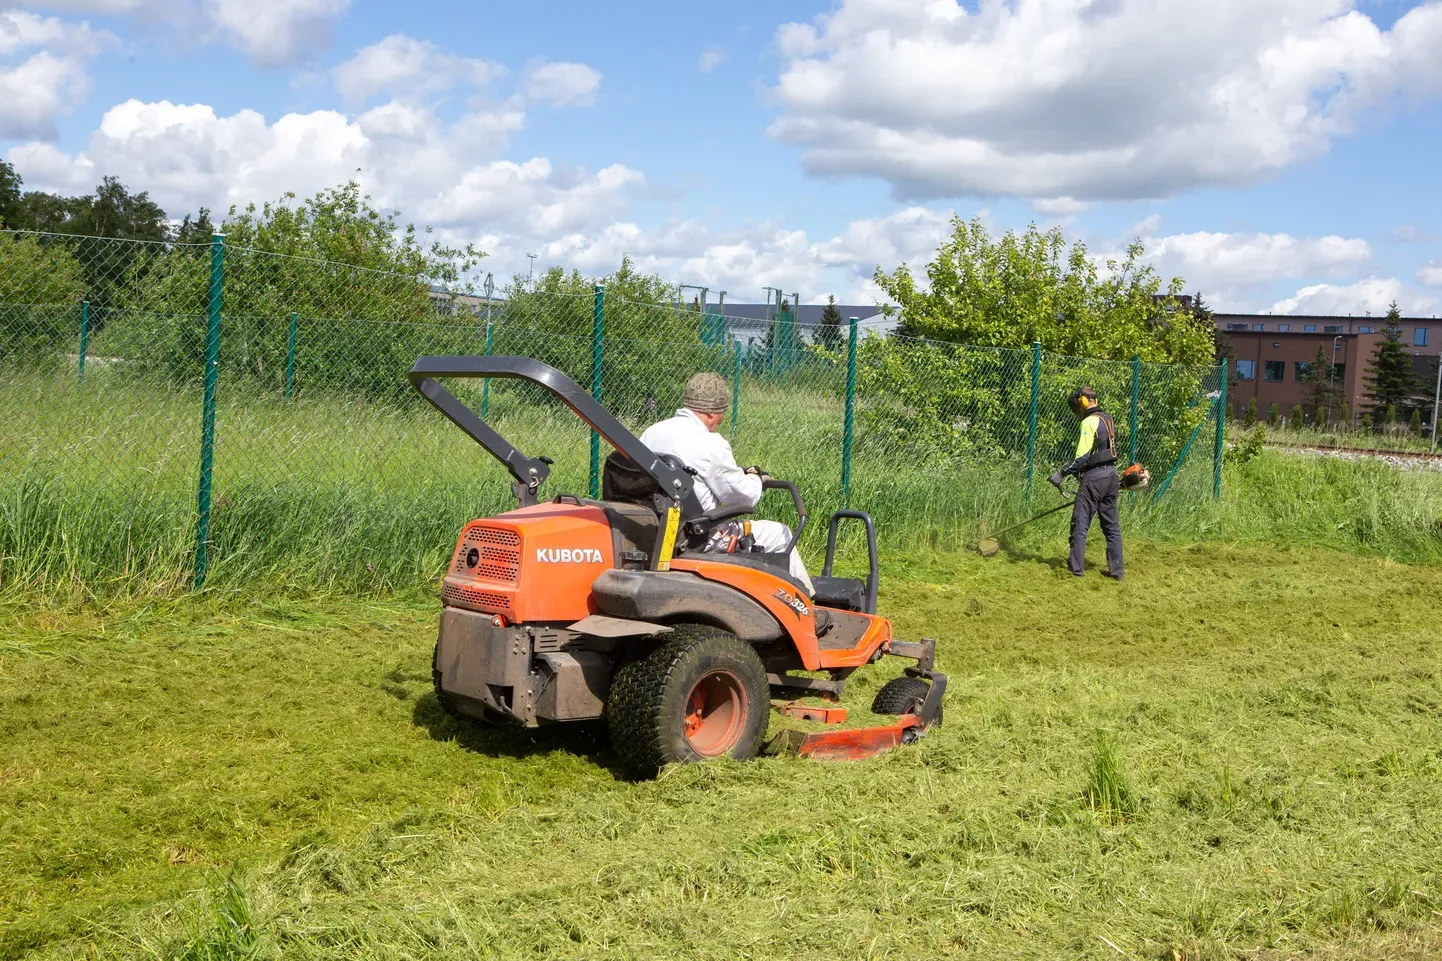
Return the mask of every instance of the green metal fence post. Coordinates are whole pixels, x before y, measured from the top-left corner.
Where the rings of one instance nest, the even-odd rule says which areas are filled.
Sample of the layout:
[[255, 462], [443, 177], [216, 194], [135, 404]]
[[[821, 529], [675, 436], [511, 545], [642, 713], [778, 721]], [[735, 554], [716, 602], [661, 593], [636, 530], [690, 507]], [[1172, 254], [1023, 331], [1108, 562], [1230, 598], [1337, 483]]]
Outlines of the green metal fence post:
[[[489, 378], [483, 378], [483, 386], [481, 410], [481, 416], [484, 421], [488, 414], [489, 386]], [[485, 352], [486, 356], [491, 356], [493, 347], [493, 333], [494, 327], [493, 323], [488, 321], [486, 327], [486, 343]]]
[[292, 394], [294, 375], [295, 355], [298, 321], [298, 316], [297, 312], [292, 312], [290, 319], [287, 354], [286, 370], [283, 396], [285, 400], [289, 400]]
[[851, 463], [854, 423], [855, 389], [857, 362], [857, 348], [859, 321], [858, 317], [851, 317], [849, 321], [850, 328], [847, 357], [847, 373], [841, 480], [843, 491], [843, 507], [849, 510], [849, 499], [851, 476]]
[[1156, 489], [1150, 502], [1153, 506], [1164, 496], [1169, 489], [1175, 477], [1185, 462], [1192, 447], [1205, 425], [1205, 419], [1193, 429], [1176, 460], [1160, 485]]
[[215, 415], [221, 324], [221, 312], [223, 285], [224, 235], [217, 233], [212, 236], [210, 274], [208, 296], [208, 324], [204, 382], [200, 469], [198, 493], [198, 514], [194, 585], [198, 589], [204, 585], [207, 572], [212, 485]]
[[77, 375], [79, 383], [83, 384], [86, 364], [90, 318], [90, 306], [88, 301], [83, 301], [81, 307], [81, 325]]
[[1220, 369], [1220, 382], [1217, 406], [1217, 424], [1214, 454], [1214, 499], [1220, 499], [1222, 490], [1222, 469], [1226, 431], [1228, 395], [1229, 360], [1224, 357]]
[[1135, 355], [1132, 362], [1132, 386], [1129, 425], [1129, 453], [1128, 466], [1137, 462], [1138, 442], [1138, 424], [1140, 385], [1140, 357]]
[[741, 345], [739, 340], [733, 343], [733, 373], [731, 419], [731, 438], [734, 443], [737, 430], [740, 392], [741, 370]]
[[1030, 504], [1035, 464], [1035, 453], [1038, 424], [1038, 416], [1041, 364], [1041, 342], [1033, 342], [1033, 348], [1027, 450], [1027, 460], [1025, 484], [1025, 501]]
[[[602, 391], [604, 315], [604, 285], [595, 285], [594, 290], [593, 346], [592, 395], [597, 402], [601, 401]], [[590, 481], [590, 496], [594, 499], [599, 496], [600, 472], [600, 434], [592, 429], [591, 436]]]

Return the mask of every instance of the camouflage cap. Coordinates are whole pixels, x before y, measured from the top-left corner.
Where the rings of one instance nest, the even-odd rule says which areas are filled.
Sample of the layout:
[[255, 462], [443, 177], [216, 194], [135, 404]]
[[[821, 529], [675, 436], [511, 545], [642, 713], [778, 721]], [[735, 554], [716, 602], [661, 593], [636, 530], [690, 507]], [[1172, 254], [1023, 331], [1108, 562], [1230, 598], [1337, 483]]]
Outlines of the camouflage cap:
[[724, 379], [716, 373], [702, 372], [694, 375], [688, 380], [684, 397], [684, 406], [699, 413], [717, 413], [727, 411], [730, 401], [730, 393]]

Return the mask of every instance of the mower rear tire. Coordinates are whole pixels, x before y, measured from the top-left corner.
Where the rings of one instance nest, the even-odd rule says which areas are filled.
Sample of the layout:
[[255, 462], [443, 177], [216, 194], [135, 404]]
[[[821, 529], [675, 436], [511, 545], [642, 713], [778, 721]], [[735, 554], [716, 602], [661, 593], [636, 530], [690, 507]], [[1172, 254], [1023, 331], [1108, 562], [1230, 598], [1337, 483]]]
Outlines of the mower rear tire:
[[742, 761], [755, 756], [760, 749], [769, 717], [769, 690], [765, 666], [753, 648], [734, 635], [707, 625], [676, 624], [664, 643], [645, 656], [621, 664], [613, 676], [605, 711], [612, 744], [628, 772], [637, 777], [653, 777], [665, 764], [694, 762], [725, 755]]
[[904, 676], [889, 680], [878, 692], [873, 701], [872, 712], [879, 715], [892, 715], [919, 714], [931, 687], [928, 682], [919, 678]]

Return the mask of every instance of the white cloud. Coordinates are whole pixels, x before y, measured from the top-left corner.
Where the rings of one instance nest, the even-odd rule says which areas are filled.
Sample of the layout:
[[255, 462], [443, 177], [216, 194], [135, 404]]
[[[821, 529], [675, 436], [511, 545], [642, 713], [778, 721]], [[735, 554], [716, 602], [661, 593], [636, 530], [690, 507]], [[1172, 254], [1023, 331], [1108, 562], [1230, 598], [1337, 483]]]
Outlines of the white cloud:
[[698, 65], [701, 72], [706, 73], [712, 72], [724, 62], [726, 58], [726, 54], [718, 48], [713, 46], [702, 53], [699, 59]]
[[1068, 197], [1057, 197], [1053, 198], [1039, 198], [1031, 201], [1032, 208], [1038, 212], [1049, 216], [1070, 217], [1090, 209], [1091, 204]]
[[8, 156], [29, 184], [45, 190], [93, 185], [101, 174], [116, 174], [126, 183], [143, 184], [172, 217], [205, 206], [217, 209], [274, 199], [289, 190], [304, 195], [357, 176], [381, 205], [400, 209], [407, 218], [472, 237], [490, 232], [530, 236], [599, 229], [623, 214], [631, 196], [646, 185], [642, 173], [617, 164], [598, 171], [557, 167], [544, 157], [521, 162], [481, 159], [521, 122], [518, 113], [473, 114], [446, 126], [425, 106], [391, 101], [352, 119], [334, 110], [285, 115], [272, 122], [251, 109], [220, 117], [210, 106], [130, 100], [109, 110], [84, 151], [71, 155], [39, 143], [13, 148]]
[[1442, 263], [1430, 263], [1420, 267], [1417, 273], [1419, 282], [1426, 286], [1435, 287], [1442, 287]]
[[1197, 232], [1163, 237], [1150, 248], [1149, 255], [1154, 262], [1193, 281], [1219, 286], [1251, 285], [1268, 283], [1278, 279], [1347, 274], [1371, 259], [1372, 252], [1366, 240], [1331, 235], [1318, 238], [1298, 238], [1284, 233], [1266, 234], [1244, 234]]
[[10, 60], [0, 64], [0, 139], [32, 138], [53, 139], [56, 135], [56, 120], [79, 106], [89, 94], [92, 84], [88, 69], [89, 62], [112, 37], [108, 33], [92, 30], [88, 24], [79, 24], [20, 11], [0, 10], [0, 60]]
[[360, 50], [349, 60], [333, 69], [335, 88], [348, 103], [362, 103], [382, 93], [393, 95], [421, 95], [439, 92], [458, 86], [471, 87], [483, 86], [504, 73], [504, 68], [488, 61], [460, 57], [446, 53], [430, 42], [396, 33]]
[[1146, 217], [1132, 225], [1129, 232], [1132, 236], [1143, 237], [1154, 237], [1164, 221], [1160, 213], [1153, 212]]
[[616, 223], [594, 233], [560, 235], [541, 246], [542, 262], [563, 264], [596, 274], [614, 269], [623, 253], [631, 256], [639, 268], [671, 279], [708, 286], [713, 293], [726, 289], [729, 302], [760, 301], [763, 287], [773, 286], [800, 293], [803, 303], [824, 303], [828, 294], [834, 294], [840, 302], [867, 304], [885, 298], [870, 280], [878, 264], [888, 270], [902, 263], [921, 264], [929, 260], [937, 244], [950, 233], [952, 213], [914, 207], [881, 217], [854, 220], [835, 236], [813, 241], [806, 232], [764, 223], [722, 232], [696, 221], [673, 222], [648, 230], [631, 222]]
[[531, 101], [544, 103], [554, 106], [588, 106], [592, 104], [601, 81], [601, 74], [585, 64], [565, 62], [544, 63], [527, 70], [525, 90], [527, 96]]
[[18, 0], [20, 6], [99, 16], [127, 16], [143, 22], [163, 23], [175, 29], [188, 44], [219, 38], [245, 53], [259, 67], [291, 66], [311, 59], [330, 45], [333, 26], [346, 15], [352, 0]]
[[805, 148], [803, 167], [817, 176], [872, 175], [886, 179], [903, 196], [993, 195], [1088, 200], [1159, 197], [1199, 185], [1245, 183], [1325, 151], [1334, 139], [1350, 133], [1366, 109], [1397, 93], [1429, 98], [1442, 90], [1442, 1], [1426, 0], [1384, 31], [1354, 6], [1361, 0], [1219, 0], [1213, 3], [1158, 3], [1153, 0], [990, 0], [971, 12], [955, 0], [843, 0], [834, 12], [778, 30], [777, 42], [787, 62], [773, 93], [782, 113], [769, 130], [776, 139]]
[[1268, 312], [1278, 314], [1303, 314], [1329, 316], [1355, 315], [1360, 316], [1370, 313], [1374, 316], [1384, 315], [1393, 301], [1397, 302], [1403, 314], [1421, 314], [1436, 308], [1438, 301], [1434, 298], [1419, 296], [1410, 291], [1396, 278], [1371, 276], [1347, 285], [1319, 284], [1302, 288], [1293, 296], [1277, 301]]
[[330, 45], [332, 27], [347, 13], [351, 0], [205, 0], [205, 10], [213, 22], [232, 43], [258, 65], [268, 67], [289, 65], [310, 59], [315, 52]]
[[882, 217], [856, 220], [849, 223], [842, 233], [817, 245], [815, 251], [817, 258], [826, 265], [845, 267], [856, 277], [869, 280], [878, 266], [889, 271], [904, 263], [915, 267], [929, 262], [939, 244], [951, 234], [953, 214], [920, 207], [911, 207]]

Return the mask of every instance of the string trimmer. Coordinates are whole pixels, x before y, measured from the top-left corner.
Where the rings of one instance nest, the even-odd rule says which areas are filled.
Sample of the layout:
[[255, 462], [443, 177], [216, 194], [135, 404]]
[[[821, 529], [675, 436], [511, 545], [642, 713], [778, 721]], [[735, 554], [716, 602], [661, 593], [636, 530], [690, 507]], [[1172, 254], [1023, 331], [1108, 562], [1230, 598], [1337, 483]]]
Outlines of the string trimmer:
[[978, 550], [982, 557], [992, 557], [1000, 551], [1000, 536], [1028, 525], [1058, 512], [1069, 509], [1073, 506], [1075, 492], [1069, 492], [1062, 490], [1063, 503], [995, 532], [989, 536], [981, 539], [978, 545]]
[[[980, 540], [977, 551], [984, 557], [992, 557], [1000, 551], [1000, 536], [1072, 507], [1075, 497], [1075, 491], [1068, 491], [1059, 486], [1057, 488], [1063, 499], [1063, 503], [1010, 526], [1004, 528]], [[1138, 490], [1148, 486], [1150, 479], [1150, 472], [1140, 464], [1133, 464], [1123, 471], [1121, 477], [1121, 487], [1125, 490]]]

